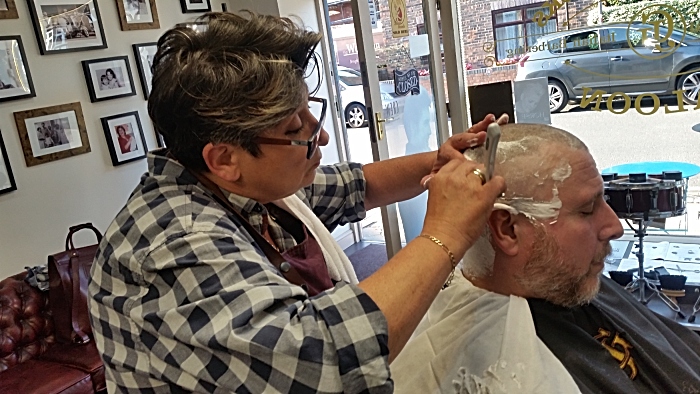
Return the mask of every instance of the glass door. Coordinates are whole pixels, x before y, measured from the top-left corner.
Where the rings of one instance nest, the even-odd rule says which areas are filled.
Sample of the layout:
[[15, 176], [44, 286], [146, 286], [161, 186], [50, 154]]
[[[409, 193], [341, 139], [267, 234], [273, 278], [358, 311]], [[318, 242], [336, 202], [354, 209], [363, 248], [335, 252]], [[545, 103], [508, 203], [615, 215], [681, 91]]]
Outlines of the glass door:
[[[354, 1], [328, 1], [328, 14], [337, 63], [337, 76], [339, 88], [339, 112], [345, 122], [349, 159], [363, 164], [411, 154], [436, 150], [442, 137], [438, 123], [447, 124], [446, 111], [435, 111], [445, 107], [445, 99], [439, 28], [435, 6], [426, 8], [421, 2], [411, 2], [406, 8], [401, 1], [354, 0]], [[371, 210], [360, 224], [361, 241], [386, 242], [389, 257], [397, 252], [402, 245], [416, 237], [421, 231], [426, 210], [427, 192], [414, 198], [385, 208]], [[433, 14], [425, 16], [424, 8]]]

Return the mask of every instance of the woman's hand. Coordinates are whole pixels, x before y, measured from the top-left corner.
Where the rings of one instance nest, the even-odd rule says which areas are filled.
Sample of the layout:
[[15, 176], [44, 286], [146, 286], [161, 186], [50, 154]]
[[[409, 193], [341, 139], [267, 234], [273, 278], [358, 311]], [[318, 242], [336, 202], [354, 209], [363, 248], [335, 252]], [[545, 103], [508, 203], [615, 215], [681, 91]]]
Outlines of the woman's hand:
[[[421, 181], [421, 185], [427, 189], [427, 184], [434, 175], [447, 163], [451, 160], [462, 158], [465, 150], [483, 144], [486, 136], [485, 132], [489, 125], [497, 120], [493, 114], [489, 114], [481, 121], [477, 123], [464, 132], [459, 134], [454, 135], [447, 140], [438, 150], [437, 156], [430, 174], [425, 176]], [[503, 114], [498, 120], [498, 124], [502, 125], [508, 123], [509, 118], [507, 114]]]
[[467, 160], [461, 154], [460, 157], [445, 164], [430, 181], [427, 211], [424, 222], [423, 233], [431, 235], [441, 240], [454, 254], [456, 259], [460, 259], [482, 233], [488, 216], [492, 211], [496, 198], [506, 190], [504, 179], [497, 175], [483, 185], [481, 177], [474, 173], [475, 168], [484, 171], [483, 165]]

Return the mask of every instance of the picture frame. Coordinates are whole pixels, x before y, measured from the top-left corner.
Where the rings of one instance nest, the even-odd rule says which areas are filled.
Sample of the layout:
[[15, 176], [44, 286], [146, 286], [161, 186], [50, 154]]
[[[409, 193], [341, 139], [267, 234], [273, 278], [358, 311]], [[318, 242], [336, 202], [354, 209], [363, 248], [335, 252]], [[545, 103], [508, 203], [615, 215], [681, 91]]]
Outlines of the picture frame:
[[181, 5], [183, 13], [200, 13], [207, 12], [211, 11], [211, 5], [210, 0], [180, 0]]
[[17, 190], [16, 184], [10, 164], [3, 138], [0, 131], [0, 195], [11, 192], [12, 191]]
[[14, 113], [15, 120], [26, 163], [28, 167], [87, 153], [91, 151], [86, 127], [81, 106], [79, 102], [65, 104], [22, 111]]
[[119, 17], [122, 31], [135, 30], [156, 29], [160, 28], [158, 13], [156, 7], [155, 0], [116, 0]]
[[96, 102], [131, 96], [136, 94], [128, 56], [118, 56], [114, 57], [85, 60], [81, 61], [91, 101]]
[[41, 55], [108, 48], [98, 6], [96, 0], [79, 1], [55, 0], [28, 0], [29, 9], [34, 27]]
[[107, 142], [113, 166], [117, 166], [145, 158], [148, 150], [141, 122], [138, 111], [124, 113], [101, 118], [103, 128]]
[[17, 9], [15, 4], [15, 0], [0, 0], [0, 19], [19, 19]]
[[152, 65], [153, 59], [157, 50], [157, 42], [147, 43], [133, 44], [132, 46], [141, 83], [143, 93], [146, 100], [149, 98], [152, 86]]
[[23, 44], [20, 36], [15, 35], [13, 36], [0, 36], [0, 102], [35, 97], [36, 93]]

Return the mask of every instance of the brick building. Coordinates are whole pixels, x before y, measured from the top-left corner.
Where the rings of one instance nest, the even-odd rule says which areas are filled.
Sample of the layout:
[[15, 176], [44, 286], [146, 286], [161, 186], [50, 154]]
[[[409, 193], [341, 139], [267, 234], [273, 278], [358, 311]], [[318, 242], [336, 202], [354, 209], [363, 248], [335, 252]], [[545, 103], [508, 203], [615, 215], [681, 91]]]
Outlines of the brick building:
[[[540, 35], [552, 32], [586, 26], [587, 10], [595, 4], [594, 0], [571, 0], [565, 3], [556, 11], [555, 16], [547, 18], [550, 14], [549, 2], [538, 0], [462, 0], [460, 4], [463, 55], [469, 86], [514, 79], [517, 69], [517, 60]], [[388, 70], [412, 68], [427, 69], [427, 58], [410, 58], [407, 38], [392, 38], [390, 23], [380, 24], [383, 32], [383, 40], [375, 40], [378, 66], [386, 66]], [[407, 16], [410, 35], [425, 33], [421, 0], [406, 0]], [[348, 1], [329, 1], [329, 6], [331, 23], [336, 25], [352, 23], [352, 12]], [[374, 0], [380, 15], [389, 16], [389, 0]], [[542, 23], [538, 24], [533, 20], [539, 16]]]

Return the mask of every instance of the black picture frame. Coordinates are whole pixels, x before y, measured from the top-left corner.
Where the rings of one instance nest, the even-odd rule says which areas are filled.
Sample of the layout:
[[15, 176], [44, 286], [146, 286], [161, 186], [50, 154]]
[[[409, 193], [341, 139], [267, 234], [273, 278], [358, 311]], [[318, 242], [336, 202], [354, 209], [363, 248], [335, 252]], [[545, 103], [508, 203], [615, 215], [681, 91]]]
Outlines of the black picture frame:
[[[148, 150], [140, 118], [138, 111], [132, 111], [101, 118], [101, 121], [107, 142], [113, 166], [118, 166], [145, 158], [147, 154]], [[119, 135], [120, 127], [124, 132], [124, 136]], [[133, 136], [130, 138], [125, 138], [129, 135]]]
[[128, 56], [118, 56], [113, 57], [85, 60], [81, 61], [91, 102], [96, 102], [114, 99], [136, 95], [136, 92], [129, 62]]
[[151, 68], [154, 54], [155, 55], [157, 48], [157, 42], [154, 42], [147, 43], [133, 44], [132, 46], [143, 93], [146, 101], [150, 95], [151, 90], [152, 72]]
[[[13, 191], [17, 190], [17, 186], [15, 180], [10, 164], [6, 149], [2, 135], [1, 130], [0, 132], [0, 195]], [[7, 175], [7, 180], [3, 179]]]
[[0, 80], [0, 102], [36, 97], [36, 93], [23, 44], [21, 37], [17, 35], [0, 36], [0, 67], [7, 67], [6, 75], [13, 79], [8, 81]]
[[[28, 0], [29, 9], [41, 55], [72, 52], [108, 48], [97, 0], [91, 0], [80, 2], [76, 1], [72, 4], [66, 4], [67, 0]], [[67, 6], [75, 6], [71, 9], [66, 9]], [[49, 17], [44, 17], [45, 13]]]
[[184, 13], [200, 13], [207, 12], [211, 11], [211, 5], [210, 0], [194, 0], [180, 0], [182, 11]]

